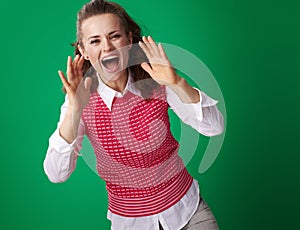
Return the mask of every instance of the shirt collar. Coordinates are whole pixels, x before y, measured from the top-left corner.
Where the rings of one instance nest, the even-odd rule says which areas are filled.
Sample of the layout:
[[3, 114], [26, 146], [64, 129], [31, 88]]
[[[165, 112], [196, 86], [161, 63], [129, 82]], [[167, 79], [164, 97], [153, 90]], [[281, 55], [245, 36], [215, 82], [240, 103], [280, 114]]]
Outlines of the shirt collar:
[[124, 90], [123, 93], [121, 93], [111, 88], [105, 84], [99, 76], [97, 73], [98, 79], [98, 86], [97, 91], [104, 102], [109, 109], [110, 110], [111, 110], [114, 97], [123, 97], [127, 92], [128, 91], [138, 96], [142, 97], [140, 92], [135, 86], [132, 75], [131, 71], [129, 71], [127, 82]]

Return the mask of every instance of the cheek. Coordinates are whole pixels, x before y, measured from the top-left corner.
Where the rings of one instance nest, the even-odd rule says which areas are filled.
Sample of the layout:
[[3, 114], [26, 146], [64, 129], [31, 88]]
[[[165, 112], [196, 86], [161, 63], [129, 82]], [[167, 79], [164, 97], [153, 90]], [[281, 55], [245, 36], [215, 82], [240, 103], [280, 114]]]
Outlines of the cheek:
[[101, 67], [99, 63], [99, 50], [95, 48], [91, 50], [90, 49], [88, 53], [89, 61], [94, 68], [95, 69], [96, 69], [98, 73], [101, 69]]
[[124, 37], [123, 38], [116, 42], [115, 47], [122, 48], [120, 47], [124, 47], [130, 45], [130, 43], [128, 39], [129, 38]]
[[94, 48], [90, 48], [87, 52], [88, 55], [91, 60], [94, 60], [99, 58], [100, 52], [100, 48], [96, 47], [92, 47]]

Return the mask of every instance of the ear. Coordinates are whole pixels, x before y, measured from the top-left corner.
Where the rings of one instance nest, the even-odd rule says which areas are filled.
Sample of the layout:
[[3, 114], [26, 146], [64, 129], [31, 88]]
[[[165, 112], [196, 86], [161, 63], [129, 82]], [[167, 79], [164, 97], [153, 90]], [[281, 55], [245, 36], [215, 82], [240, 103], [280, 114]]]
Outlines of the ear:
[[83, 48], [79, 45], [77, 45], [77, 47], [80, 53], [85, 59], [85, 60], [89, 60], [89, 58], [86, 54]]
[[128, 44], [129, 51], [131, 49], [133, 40], [132, 36], [132, 32], [129, 32], [128, 36], [129, 46]]

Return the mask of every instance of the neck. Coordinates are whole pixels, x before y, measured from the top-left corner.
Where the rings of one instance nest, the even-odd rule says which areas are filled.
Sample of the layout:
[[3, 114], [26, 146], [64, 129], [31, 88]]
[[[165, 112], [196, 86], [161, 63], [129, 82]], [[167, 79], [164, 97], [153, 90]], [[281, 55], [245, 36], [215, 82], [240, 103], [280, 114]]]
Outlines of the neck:
[[122, 93], [124, 90], [126, 86], [128, 78], [128, 73], [127, 68], [119, 73], [112, 79], [108, 81], [103, 81], [103, 78], [102, 80], [107, 86], [117, 91]]

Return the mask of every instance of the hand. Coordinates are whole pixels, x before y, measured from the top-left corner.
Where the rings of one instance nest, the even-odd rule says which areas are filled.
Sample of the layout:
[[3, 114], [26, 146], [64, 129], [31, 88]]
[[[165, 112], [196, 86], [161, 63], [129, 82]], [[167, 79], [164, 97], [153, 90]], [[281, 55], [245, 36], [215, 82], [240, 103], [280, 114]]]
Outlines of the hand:
[[69, 106], [80, 111], [81, 110], [85, 107], [89, 100], [90, 92], [90, 88], [92, 83], [92, 79], [88, 76], [83, 82], [83, 74], [82, 69], [84, 61], [84, 60], [83, 56], [79, 57], [81, 56], [77, 54], [72, 63], [72, 59], [69, 55], [68, 57], [67, 66], [67, 79], [65, 76], [63, 72], [62, 71], [58, 71], [58, 73], [68, 95], [69, 101]]
[[159, 42], [158, 46], [154, 41], [150, 35], [147, 39], [144, 35], [143, 38], [143, 42], [140, 41], [139, 44], [142, 49], [145, 53], [150, 63], [142, 62], [141, 66], [155, 81], [161, 85], [175, 85], [180, 81], [180, 77], [177, 75], [168, 58], [161, 44]]

